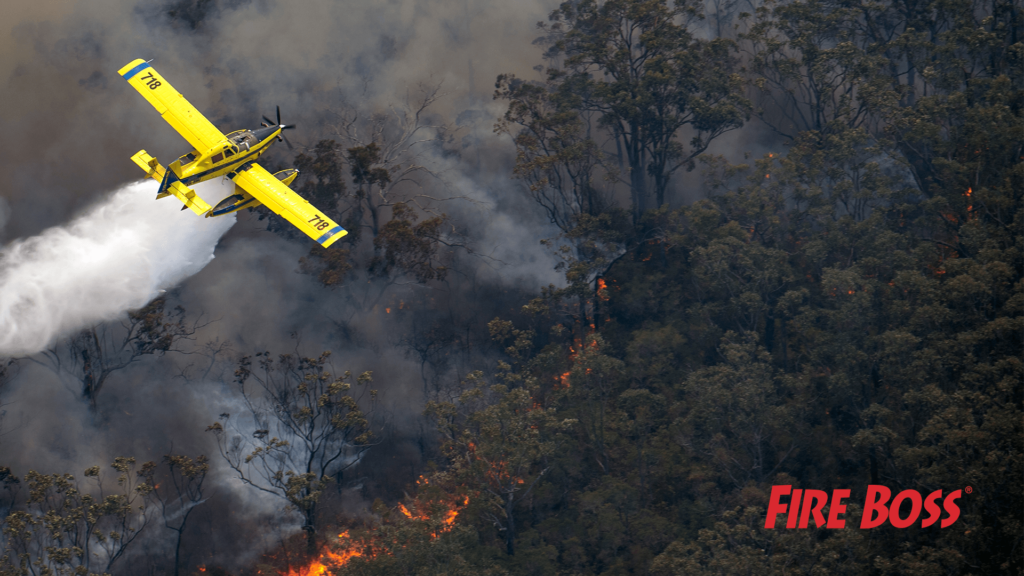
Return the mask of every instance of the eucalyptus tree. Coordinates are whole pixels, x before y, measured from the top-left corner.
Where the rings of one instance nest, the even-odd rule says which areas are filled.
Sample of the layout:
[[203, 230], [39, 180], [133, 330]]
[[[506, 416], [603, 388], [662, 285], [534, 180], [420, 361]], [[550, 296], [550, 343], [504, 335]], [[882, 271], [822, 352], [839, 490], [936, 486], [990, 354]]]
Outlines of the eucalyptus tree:
[[[367, 387], [372, 381], [371, 373], [365, 372], [354, 379], [349, 371], [339, 374], [333, 371], [329, 352], [310, 358], [284, 354], [275, 360], [265, 351], [251, 357], [242, 357], [236, 371], [236, 381], [251, 422], [222, 413], [221, 419], [206, 429], [215, 433], [222, 456], [242, 482], [260, 491], [286, 500], [304, 519], [303, 529], [307, 534], [307, 553], [317, 552], [318, 503], [324, 489], [331, 482], [340, 481], [345, 470], [356, 464], [373, 443], [369, 415], [360, 405], [361, 399], [372, 411], [378, 392]], [[354, 383], [358, 393], [351, 393]]]

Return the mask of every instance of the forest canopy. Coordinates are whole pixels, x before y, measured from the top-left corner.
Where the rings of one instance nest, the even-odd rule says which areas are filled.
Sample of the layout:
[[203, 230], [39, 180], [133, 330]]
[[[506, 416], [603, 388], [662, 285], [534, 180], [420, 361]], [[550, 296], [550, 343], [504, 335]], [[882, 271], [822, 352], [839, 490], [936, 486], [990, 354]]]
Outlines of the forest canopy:
[[[475, 152], [459, 132], [462, 122], [435, 110], [446, 96], [439, 83], [420, 85], [404, 106], [372, 114], [334, 102], [319, 138], [288, 159], [303, 171], [295, 189], [352, 232], [328, 250], [309, 246], [269, 214], [265, 227], [303, 249], [295, 265], [316, 289], [317, 300], [396, 316], [417, 305], [405, 332], [387, 334], [386, 345], [417, 367], [416, 426], [388, 419], [386, 378], [323, 352], [244, 350], [233, 359], [226, 344], [188, 350], [202, 362], [181, 370], [183, 379], [221, 379], [244, 399], [244, 415], [224, 415], [206, 429], [212, 457], [173, 453], [137, 468], [132, 457], [115, 460], [116, 489], [105, 497], [91, 496], [86, 484], [103, 477], [96, 466], [83, 475], [0, 472], [0, 575], [126, 573], [144, 563], [130, 545], [163, 526], [174, 559], [151, 563], [177, 575], [202, 566], [187, 557], [191, 511], [209, 499], [217, 469], [277, 502], [301, 522], [301, 535], [279, 541], [240, 573], [369, 575], [376, 574], [654, 575], [687, 574], [1017, 574], [1024, 570], [1024, 213], [1024, 11], [1014, 0], [572, 0], [555, 7], [537, 29], [543, 52], [533, 74], [495, 69], [493, 131], [504, 147], [501, 178], [545, 220], [551, 235], [529, 238], [555, 254], [563, 281], [536, 289], [481, 285], [466, 262], [487, 259], [451, 202], [467, 202], [446, 171]], [[41, 357], [99, 411], [124, 367], [183, 352], [202, 325], [161, 297], [118, 326], [85, 330]], [[953, 526], [858, 529], [869, 484], [924, 494], [962, 490]], [[774, 485], [810, 490], [850, 490], [845, 529], [763, 527]], [[198, 35], [217, 2], [176, 2], [163, 16]], [[332, 320], [342, 346], [381, 346], [357, 327], [352, 315]], [[345, 489], [375, 503], [359, 515], [345, 515]], [[0, 362], [0, 385], [16, 373], [19, 362]]]

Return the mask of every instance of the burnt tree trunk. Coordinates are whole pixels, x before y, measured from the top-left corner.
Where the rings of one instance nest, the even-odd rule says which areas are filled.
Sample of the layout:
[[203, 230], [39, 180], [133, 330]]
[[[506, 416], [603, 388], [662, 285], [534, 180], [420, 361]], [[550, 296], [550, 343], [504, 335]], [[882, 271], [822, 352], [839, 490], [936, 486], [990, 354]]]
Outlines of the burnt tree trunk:
[[514, 505], [514, 492], [510, 492], [507, 497], [505, 509], [507, 521], [506, 538], [506, 551], [509, 556], [514, 555], [514, 543], [516, 527], [513, 513]]

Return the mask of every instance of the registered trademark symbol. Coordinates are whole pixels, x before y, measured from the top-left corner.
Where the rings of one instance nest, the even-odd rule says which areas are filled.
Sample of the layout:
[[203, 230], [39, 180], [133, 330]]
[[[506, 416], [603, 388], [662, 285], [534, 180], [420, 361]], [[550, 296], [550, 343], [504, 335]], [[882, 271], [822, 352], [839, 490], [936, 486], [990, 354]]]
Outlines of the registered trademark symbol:
[[965, 491], [967, 494], [971, 494], [973, 492], [973, 488], [971, 486], [967, 486], [965, 489]]

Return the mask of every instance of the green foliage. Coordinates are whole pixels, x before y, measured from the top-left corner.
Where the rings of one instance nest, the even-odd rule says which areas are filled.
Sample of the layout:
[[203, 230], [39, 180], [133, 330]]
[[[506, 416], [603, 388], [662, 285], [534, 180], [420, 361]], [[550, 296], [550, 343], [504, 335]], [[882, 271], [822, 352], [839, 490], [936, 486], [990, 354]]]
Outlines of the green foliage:
[[[295, 166], [309, 174], [299, 191], [314, 204], [323, 208], [328, 215], [341, 222], [348, 232], [342, 242], [350, 248], [338, 246], [326, 249], [314, 244], [308, 255], [300, 259], [300, 271], [313, 275], [325, 287], [340, 287], [352, 270], [364, 266], [369, 273], [388, 279], [388, 284], [403, 275], [408, 275], [420, 282], [443, 280], [447, 272], [441, 251], [441, 245], [453, 246], [446, 238], [447, 215], [434, 215], [419, 222], [421, 214], [429, 211], [419, 204], [421, 197], [393, 196], [393, 188], [401, 182], [416, 183], [412, 176], [418, 172], [431, 173], [426, 167], [415, 163], [410, 138], [424, 128], [418, 116], [436, 97], [436, 92], [428, 95], [417, 112], [412, 124], [391, 127], [386, 120], [375, 117], [373, 134], [380, 139], [348, 148], [343, 156], [335, 140], [323, 140], [308, 154], [299, 154], [295, 160]], [[373, 255], [364, 255], [357, 249], [364, 227], [371, 231]], [[386, 136], [398, 128], [401, 134], [397, 141], [388, 142]], [[347, 190], [345, 165], [354, 190], [350, 195]], [[348, 198], [352, 200], [346, 210], [339, 209], [339, 201]], [[352, 118], [345, 129], [352, 129], [356, 119]], [[399, 161], [409, 154], [408, 164]], [[347, 139], [358, 139], [352, 132]], [[389, 210], [391, 219], [385, 221]]]
[[294, 165], [304, 177], [303, 185], [297, 188], [299, 193], [333, 219], [339, 219], [342, 215], [338, 208], [338, 203], [348, 195], [342, 163], [342, 157], [335, 140], [320, 140], [309, 154], [301, 152], [294, 160]]
[[[78, 480], [71, 474], [43, 474], [30, 470], [24, 479], [29, 491], [25, 502], [18, 502], [2, 523], [2, 550], [0, 554], [0, 576], [27, 576], [35, 574], [98, 576], [101, 572], [106, 576], [117, 561], [148, 524], [147, 503], [152, 492], [152, 485], [140, 481], [142, 474], [135, 474], [135, 458], [118, 457], [110, 466], [118, 473], [116, 493], [104, 494], [99, 465], [85, 470], [83, 476], [93, 480], [95, 487], [91, 490], [82, 488]], [[7, 486], [20, 483], [5, 467], [2, 479]]]
[[332, 573], [338, 576], [388, 576], [392, 575], [441, 576], [501, 576], [509, 573], [489, 558], [479, 558], [472, 555], [478, 549], [476, 535], [472, 529], [458, 526], [447, 532], [434, 535], [419, 525], [422, 521], [412, 521], [382, 524], [373, 531], [374, 542], [379, 543], [372, 556], [362, 556], [351, 559]]
[[525, 387], [510, 388], [502, 384], [486, 386], [482, 374], [476, 373], [469, 377], [457, 402], [430, 402], [426, 412], [436, 418], [445, 441], [442, 449], [451, 463], [445, 475], [448, 482], [466, 486], [471, 494], [472, 511], [503, 532], [506, 552], [512, 556], [515, 552], [518, 509], [530, 499], [535, 488], [550, 469], [551, 461], [563, 439], [563, 434], [573, 423], [571, 419], [557, 419], [553, 409], [543, 409], [535, 404], [528, 387], [534, 387], [528, 379]]
[[350, 260], [351, 253], [349, 249], [335, 247], [331, 249], [326, 249], [316, 243], [311, 249], [308, 256], [300, 258], [299, 262], [300, 272], [315, 275], [318, 281], [325, 287], [334, 287], [342, 284], [346, 276], [353, 266]]
[[[553, 42], [546, 56], [557, 63], [548, 69], [548, 80], [564, 109], [570, 106], [585, 114], [595, 114], [598, 125], [607, 129], [616, 141], [618, 157], [626, 159], [635, 220], [650, 207], [648, 195], [653, 188], [656, 208], [665, 204], [670, 177], [680, 168], [692, 169], [695, 158], [706, 150], [709, 143], [723, 133], [740, 126], [750, 105], [742, 95], [742, 77], [732, 73], [734, 66], [732, 42], [722, 39], [700, 40], [691, 33], [691, 24], [696, 18], [697, 5], [689, 2], [666, 2], [662, 0], [591, 0], [564, 3], [551, 14], [547, 30]], [[693, 131], [688, 146], [678, 139], [678, 134], [685, 126]], [[522, 99], [513, 99], [511, 113]]]
[[[760, 117], [788, 140], [788, 148], [737, 166], [717, 157], [700, 156], [707, 198], [677, 210], [652, 209], [621, 228], [612, 210], [592, 214], [576, 200], [592, 177], [555, 183], [556, 175], [587, 174], [582, 165], [588, 113], [601, 114], [603, 125], [623, 136], [647, 104], [687, 76], [685, 66], [651, 80], [655, 64], [625, 74], [631, 52], [615, 44], [632, 33], [657, 56], [684, 45], [686, 4], [616, 2], [564, 4], [545, 28], [559, 62], [541, 85], [502, 75], [497, 95], [510, 101], [501, 131], [519, 127], [517, 175], [546, 190], [569, 191], [561, 213], [565, 287], [550, 287], [525, 307], [537, 324], [527, 328], [496, 318], [488, 327], [505, 350], [495, 374], [508, 387], [486, 388], [482, 374], [472, 375], [459, 402], [431, 406], [452, 449], [450, 469], [467, 487], [484, 486], [486, 476], [470, 475], [480, 444], [489, 443], [503, 454], [530, 453], [522, 478], [536, 479], [527, 500], [513, 506], [515, 553], [495, 560], [514, 574], [992, 574], [1024, 571], [1021, 478], [1024, 474], [1024, 340], [1024, 147], [1024, 76], [1021, 72], [1023, 12], [1006, 2], [857, 3], [815, 0], [765, 5], [750, 16], [741, 40]], [[928, 492], [974, 489], [960, 498], [961, 518], [949, 528], [857, 529], [868, 483]], [[764, 530], [768, 494], [775, 483], [822, 490], [851, 489], [845, 529]], [[535, 450], [508, 414], [515, 405], [558, 427], [556, 452]], [[489, 509], [460, 515], [483, 535], [463, 553], [511, 547], [493, 535], [498, 500]], [[609, 156], [592, 150], [587, 161], [600, 168]], [[673, 120], [667, 107], [651, 123]], [[649, 31], [655, 22], [663, 23], [664, 37]]]
[[430, 280], [443, 280], [447, 272], [447, 268], [439, 262], [438, 247], [442, 243], [441, 229], [447, 219], [447, 216], [437, 216], [418, 223], [416, 214], [407, 204], [399, 203], [392, 206], [392, 219], [384, 225], [373, 241], [375, 249], [384, 253], [375, 256], [370, 265], [370, 271], [383, 275], [387, 275], [395, 270], [402, 270], [416, 278], [420, 282], [426, 282]]
[[559, 88], [559, 78], [553, 78], [543, 85], [523, 81], [510, 74], [497, 77], [494, 99], [509, 100], [509, 108], [495, 127], [495, 132], [511, 135], [518, 154], [512, 175], [526, 182], [531, 198], [546, 210], [548, 218], [564, 232], [570, 232], [583, 216], [599, 216], [608, 206], [607, 192], [601, 189], [600, 181], [614, 177], [613, 171], [600, 176], [603, 165], [603, 155], [597, 143], [590, 137], [585, 116], [579, 109], [581, 103], [578, 95]]
[[[696, 32], [701, 4], [660, 0], [582, 0], [562, 3], [541, 26], [548, 64], [539, 83], [498, 75], [494, 97], [508, 106], [494, 131], [510, 136], [517, 153], [512, 173], [562, 234], [544, 241], [560, 259], [565, 285], [547, 287], [523, 308], [530, 326], [496, 318], [487, 325], [497, 347], [492, 374], [472, 371], [450, 397], [426, 408], [437, 424], [445, 460], [410, 497], [469, 498], [451, 529], [439, 521], [440, 508], [406, 518], [379, 505], [364, 554], [333, 570], [340, 574], [991, 574], [1024, 572], [1021, 478], [1024, 474], [1024, 211], [1024, 11], [1013, 0], [767, 1], [740, 15], [735, 44], [721, 27], [737, 4], [716, 2], [717, 38], [706, 41]], [[342, 117], [345, 145], [326, 140], [296, 161], [308, 175], [303, 192], [334, 210], [351, 185], [348, 248], [313, 252], [301, 265], [324, 285], [337, 286], [360, 264], [390, 280], [406, 274], [422, 282], [445, 279], [445, 220], [395, 189], [411, 173], [431, 174], [409, 149], [435, 91], [400, 121], [374, 116], [364, 137], [354, 116]], [[367, 417], [349, 393], [349, 379], [330, 376], [321, 360], [282, 357], [280, 372], [263, 356], [264, 405], [249, 397], [258, 419], [278, 418], [287, 434], [259, 425], [246, 449], [226, 453], [244, 481], [258, 484], [242, 467], [262, 467], [262, 486], [304, 513], [310, 534], [330, 463], [349, 462], [369, 443]], [[963, 490], [960, 519], [950, 527], [857, 529], [868, 484], [927, 492]], [[775, 483], [820, 490], [851, 489], [845, 529], [763, 529], [768, 496]], [[775, 133], [778, 149], [739, 165], [705, 154], [711, 141], [742, 124], [750, 111]], [[672, 210], [674, 176], [699, 166], [705, 199]], [[373, 233], [372, 256], [356, 252], [361, 231]], [[256, 376], [243, 361], [239, 384]], [[629, 206], [615, 206], [628, 186]]]

